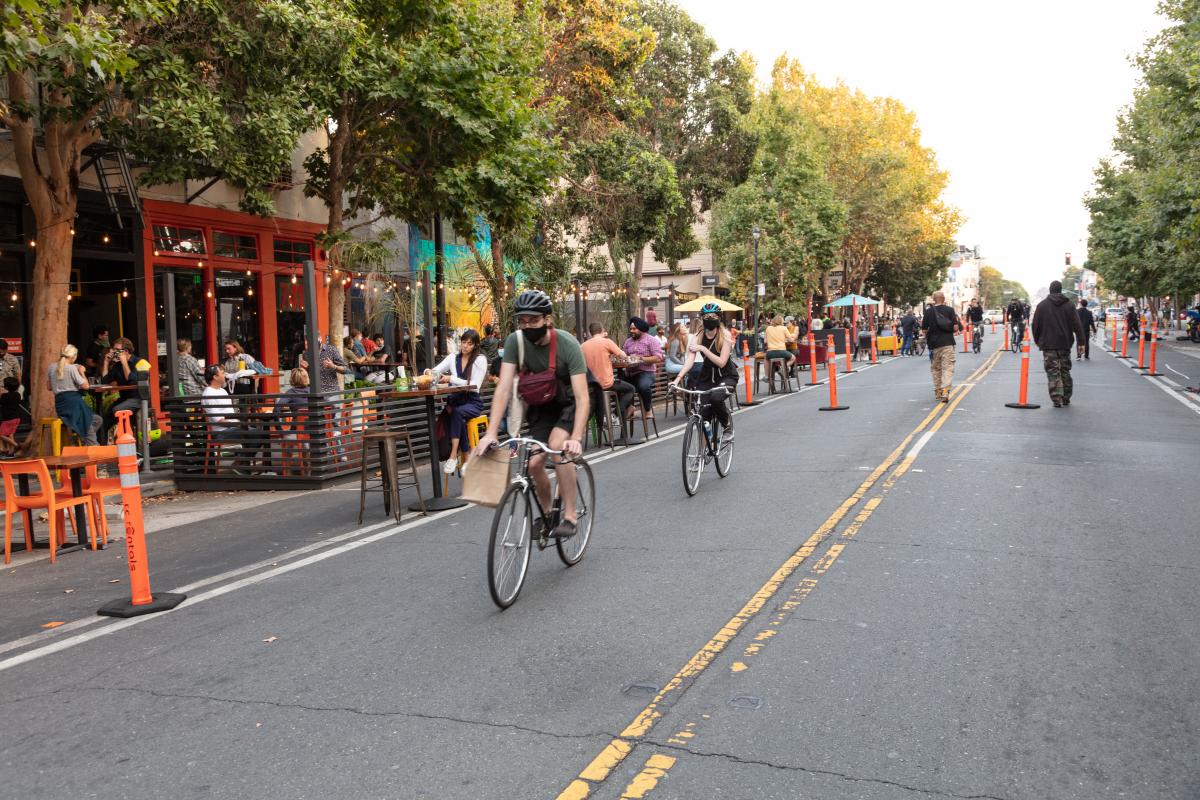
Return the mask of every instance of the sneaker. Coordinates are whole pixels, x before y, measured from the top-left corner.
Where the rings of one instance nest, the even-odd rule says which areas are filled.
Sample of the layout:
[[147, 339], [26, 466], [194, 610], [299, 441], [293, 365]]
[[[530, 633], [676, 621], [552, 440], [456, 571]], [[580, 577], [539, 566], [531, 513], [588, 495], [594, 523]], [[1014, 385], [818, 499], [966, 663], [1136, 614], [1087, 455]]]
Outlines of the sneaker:
[[1063, 407], [1063, 403], [1056, 399], [1053, 402], [1053, 407], [1056, 408], [1061, 408]]
[[1062, 400], [1062, 405], [1064, 406], [1068, 406], [1070, 405], [1070, 401], [1067, 397]]
[[567, 539], [573, 537], [577, 532], [577, 528], [576, 523], [564, 519], [554, 529], [550, 534], [551, 538], [562, 539]]
[[442, 466], [442, 472], [446, 475], [452, 475], [456, 471], [457, 463], [455, 460], [447, 460]]
[[720, 441], [722, 446], [734, 442], [734, 432], [732, 428], [727, 428], [722, 431]]

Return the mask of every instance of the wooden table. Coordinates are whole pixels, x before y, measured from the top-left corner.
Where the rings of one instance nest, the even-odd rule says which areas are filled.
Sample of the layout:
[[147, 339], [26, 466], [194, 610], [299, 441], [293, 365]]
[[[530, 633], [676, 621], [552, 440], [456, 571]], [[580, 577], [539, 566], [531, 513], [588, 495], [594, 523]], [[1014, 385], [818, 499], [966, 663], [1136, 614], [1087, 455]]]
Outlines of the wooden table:
[[[426, 406], [426, 422], [430, 445], [429, 463], [432, 475], [433, 497], [425, 501], [424, 507], [425, 511], [439, 511], [452, 509], [467, 505], [466, 501], [443, 496], [441, 485], [441, 465], [439, 461], [437, 448], [435, 400], [439, 397], [480, 390], [475, 386], [448, 386], [436, 385], [431, 389], [389, 390], [385, 389], [383, 393], [390, 397], [401, 399], [424, 398]], [[411, 505], [409, 510], [419, 511], [423, 508], [419, 503]]]
[[[71, 456], [48, 456], [38, 459], [44, 462], [49, 470], [67, 470], [70, 477], [73, 497], [83, 497], [82, 474], [90, 466], [117, 462], [117, 457], [99, 457], [79, 455]], [[77, 545], [61, 548], [58, 553], [67, 552], [85, 548], [88, 544], [86, 507], [78, 505], [75, 510]], [[19, 495], [30, 495], [29, 475], [17, 475]], [[32, 532], [32, 510], [24, 510], [25, 522]], [[103, 550], [104, 544], [101, 537], [97, 537], [97, 547]]]

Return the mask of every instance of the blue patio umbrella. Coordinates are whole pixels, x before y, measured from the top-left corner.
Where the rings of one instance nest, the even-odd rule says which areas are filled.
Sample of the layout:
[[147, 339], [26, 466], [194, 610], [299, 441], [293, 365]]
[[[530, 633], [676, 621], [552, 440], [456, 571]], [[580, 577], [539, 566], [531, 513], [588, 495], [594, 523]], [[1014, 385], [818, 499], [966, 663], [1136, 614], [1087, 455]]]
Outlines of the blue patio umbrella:
[[825, 304], [825, 307], [845, 307], [858, 306], [881, 305], [882, 301], [855, 294], [850, 294], [839, 298], [831, 303]]

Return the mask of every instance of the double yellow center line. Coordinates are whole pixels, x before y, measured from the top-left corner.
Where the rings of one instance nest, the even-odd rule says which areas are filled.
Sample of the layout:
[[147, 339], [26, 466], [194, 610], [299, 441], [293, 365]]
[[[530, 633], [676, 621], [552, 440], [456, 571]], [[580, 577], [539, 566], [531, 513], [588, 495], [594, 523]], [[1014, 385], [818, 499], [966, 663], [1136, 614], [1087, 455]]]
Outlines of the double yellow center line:
[[[697, 651], [620, 734], [609, 742], [605, 747], [558, 796], [556, 800], [583, 800], [602, 784], [652, 729], [679, 697], [711, 664], [745, 626], [753, 620], [788, 579], [812, 554], [885, 473], [902, 457], [913, 440], [928, 429], [930, 434], [939, 429], [976, 382], [988, 373], [1001, 355], [997, 350], [969, 376], [954, 394], [949, 404], [938, 403], [929, 413], [778, 569], [772, 575], [731, 619]], [[659, 763], [646, 765], [651, 771], [634, 779], [645, 791], [631, 796], [642, 797], [675, 762], [664, 757]], [[852, 537], [882, 500], [881, 496], [872, 499], [846, 531]], [[912, 465], [916, 452], [905, 458], [885, 483], [885, 492]], [[825, 570], [834, 561], [844, 545], [835, 545], [823, 560]], [[797, 603], [803, 598], [788, 598]], [[807, 595], [815, 585], [802, 594]]]

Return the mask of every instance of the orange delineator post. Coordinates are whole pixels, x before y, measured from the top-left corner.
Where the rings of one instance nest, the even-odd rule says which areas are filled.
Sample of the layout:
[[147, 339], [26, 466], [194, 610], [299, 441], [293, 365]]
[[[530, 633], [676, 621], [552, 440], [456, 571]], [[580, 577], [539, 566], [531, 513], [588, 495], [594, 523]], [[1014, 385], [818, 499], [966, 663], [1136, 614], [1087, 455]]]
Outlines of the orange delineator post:
[[130, 576], [130, 600], [115, 600], [101, 607], [97, 613], [104, 616], [131, 617], [175, 608], [186, 598], [186, 594], [170, 593], [152, 594], [147, 563], [142, 505], [135, 439], [130, 424], [131, 411], [118, 411], [117, 440], [118, 459], [126, 542], [126, 558]]
[[877, 364], [877, 353], [876, 332], [872, 326], [871, 335], [871, 350], [870, 352], [872, 364]]
[[1121, 358], [1127, 358], [1128, 346], [1128, 329], [1129, 327], [1128, 320], [1124, 320], [1124, 324], [1120, 359]]
[[968, 319], [963, 327], [963, 349], [962, 351], [964, 354], [968, 352], [968, 348], [971, 336], [971, 325]]
[[1138, 359], [1137, 366], [1132, 368], [1139, 369], [1145, 369], [1145, 352], [1146, 330], [1144, 319], [1140, 325], [1139, 336]]
[[1150, 357], [1148, 370], [1144, 374], [1150, 376], [1159, 376], [1163, 374], [1156, 371], [1156, 357], [1158, 336], [1157, 335], [1157, 318], [1152, 325], [1151, 332]]
[[994, 317], [993, 317], [989, 320], [991, 328], [991, 333], [995, 335], [995, 324]]
[[1019, 392], [1018, 403], [1005, 403], [1006, 407], [1020, 409], [1038, 409], [1041, 405], [1028, 403], [1028, 390], [1030, 347], [1030, 341], [1028, 328], [1026, 328], [1022, 343]]
[[815, 335], [810, 331], [808, 335], [809, 362], [810, 368], [810, 380], [809, 385], [818, 385], [819, 383], [816, 377], [816, 370], [817, 368], [815, 352]]
[[830, 402], [828, 406], [820, 407], [819, 410], [824, 411], [845, 410], [849, 408], [848, 406], [839, 405], [837, 399], [836, 379], [837, 369], [834, 337], [830, 334], [827, 338], [827, 355], [826, 364], [830, 394]]
[[999, 350], [1005, 350], [1008, 342], [1009, 333], [1007, 321], [1005, 318], [1002, 329], [1002, 336], [999, 342], [998, 347]]
[[743, 340], [743, 360], [746, 389], [746, 405], [755, 405], [756, 401], [753, 400], [753, 395], [751, 357], [749, 351], [748, 341]]
[[1115, 355], [1117, 348], [1117, 342], [1118, 326], [1115, 319], [1112, 324], [1113, 325], [1112, 332], [1112, 345], [1111, 350]]

